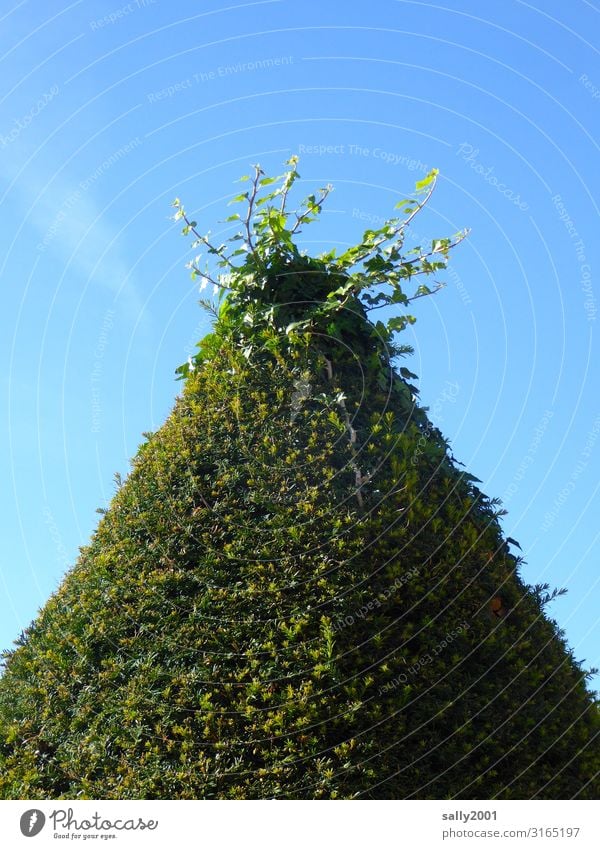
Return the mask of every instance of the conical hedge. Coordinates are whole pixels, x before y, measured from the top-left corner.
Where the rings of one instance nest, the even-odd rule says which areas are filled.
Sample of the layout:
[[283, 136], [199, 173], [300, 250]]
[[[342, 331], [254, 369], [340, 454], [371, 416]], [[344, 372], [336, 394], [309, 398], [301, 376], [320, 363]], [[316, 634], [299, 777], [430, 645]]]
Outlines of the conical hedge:
[[[380, 253], [382, 231], [368, 231], [356, 256], [304, 258], [291, 239], [298, 226], [261, 225], [280, 208], [264, 205], [240, 271], [227, 270], [229, 292], [222, 300], [214, 330], [200, 345], [198, 355], [180, 370], [187, 380], [168, 421], [140, 447], [128, 478], [118, 490], [87, 548], [13, 651], [7, 653], [0, 688], [0, 796], [5, 799], [396, 798], [598, 798], [600, 765], [598, 705], [555, 623], [544, 614], [544, 588], [528, 588], [501, 532], [498, 508], [455, 463], [442, 436], [415, 401], [414, 375], [392, 363], [401, 350], [390, 343], [395, 325], [370, 322], [368, 289], [386, 273], [399, 304], [399, 281], [416, 273], [406, 256], [382, 257], [407, 275], [365, 264]], [[312, 197], [297, 217], [302, 225], [319, 213], [321, 198]], [[293, 166], [267, 202], [285, 197], [297, 173]], [[270, 184], [257, 167], [252, 190]], [[199, 236], [220, 263], [226, 254]], [[197, 228], [178, 205], [187, 233]], [[357, 256], [362, 263], [357, 274], [348, 263]], [[410, 217], [423, 203], [406, 207]], [[251, 190], [242, 198], [256, 206]]]

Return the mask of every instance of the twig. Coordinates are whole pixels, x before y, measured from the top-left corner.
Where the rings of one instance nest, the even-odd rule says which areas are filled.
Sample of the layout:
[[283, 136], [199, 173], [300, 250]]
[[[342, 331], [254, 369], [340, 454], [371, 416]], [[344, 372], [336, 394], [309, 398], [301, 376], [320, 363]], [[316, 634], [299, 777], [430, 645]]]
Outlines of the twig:
[[[401, 305], [405, 305], [419, 298], [435, 294], [442, 289], [446, 287], [447, 283], [438, 283], [434, 289], [428, 292], [423, 292], [409, 298]], [[363, 304], [368, 313], [374, 310], [390, 306], [392, 302], [387, 302], [371, 307], [365, 304]]]
[[293, 183], [293, 179], [292, 174], [296, 173], [297, 169], [297, 165], [295, 162], [289, 174], [290, 176], [286, 180], [283, 187], [282, 192], [282, 198], [280, 208], [280, 212], [285, 213], [285, 205], [287, 200], [287, 196], [291, 187]]
[[265, 173], [263, 172], [259, 165], [255, 165], [255, 175], [253, 181], [253, 187], [252, 192], [248, 200], [248, 208], [245, 222], [245, 226], [247, 237], [247, 243], [250, 250], [254, 253], [254, 246], [251, 232], [250, 225], [254, 203], [258, 192], [258, 186], [260, 175]]
[[431, 187], [424, 198], [406, 219], [393, 229], [392, 233], [382, 237], [374, 242], [372, 246], [364, 253], [360, 256], [348, 267], [350, 268], [368, 257], [381, 245], [394, 238], [406, 228], [420, 211], [422, 210], [429, 200], [436, 186], [437, 178], [433, 178]]
[[446, 283], [438, 283], [434, 289], [430, 291], [417, 294], [409, 298], [406, 303], [410, 303], [415, 300], [419, 298], [435, 294], [446, 286]]
[[199, 276], [206, 280], [214, 286], [215, 286], [226, 291], [227, 287], [216, 281], [208, 274], [200, 270], [196, 264], [192, 261], [187, 266]]
[[412, 259], [402, 261], [403, 266], [411, 265], [418, 262], [421, 262], [437, 254], [445, 255], [450, 250], [462, 242], [468, 235], [469, 231], [465, 230], [464, 232], [460, 233], [458, 238], [454, 242], [450, 242], [446, 248], [442, 251], [433, 249]]
[[[233, 271], [238, 270], [236, 266], [231, 262], [229, 258], [222, 253], [209, 242], [206, 236], [201, 235], [193, 225], [193, 223], [188, 218], [186, 213], [182, 212], [182, 217], [190, 231], [196, 236], [197, 240], [203, 243], [208, 247], [210, 251], [222, 258], [229, 266]], [[207, 275], [202, 275], [209, 279]]]
[[[332, 187], [331, 186], [327, 186], [321, 190], [321, 197], [314, 206], [313, 212], [317, 210], [320, 211], [323, 203], [331, 191]], [[297, 232], [297, 229], [310, 213], [308, 209], [307, 212], [301, 215], [296, 214], [296, 221], [290, 233], [292, 235]]]

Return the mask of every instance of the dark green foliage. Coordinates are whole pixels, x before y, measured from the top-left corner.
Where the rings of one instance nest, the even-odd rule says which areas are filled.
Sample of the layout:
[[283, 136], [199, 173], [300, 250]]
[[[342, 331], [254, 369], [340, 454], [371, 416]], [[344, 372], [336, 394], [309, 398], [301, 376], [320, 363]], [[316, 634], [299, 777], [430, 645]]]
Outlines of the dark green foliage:
[[[282, 333], [278, 321], [255, 320], [251, 334], [239, 334], [237, 298], [225, 299], [214, 332], [203, 341], [176, 406], [164, 426], [141, 446], [131, 469], [74, 568], [8, 657], [0, 688], [0, 798], [377, 798], [597, 798], [600, 763], [598, 706], [555, 623], [544, 615], [548, 587], [525, 586], [500, 530], [497, 507], [455, 463], [441, 434], [416, 404], [407, 377], [392, 367], [356, 295], [344, 302], [343, 321], [326, 340], [318, 331]], [[307, 263], [295, 257], [266, 277], [273, 287], [283, 272], [300, 283], [269, 303], [301, 301]], [[311, 298], [324, 299], [330, 289], [327, 268], [312, 265]]]

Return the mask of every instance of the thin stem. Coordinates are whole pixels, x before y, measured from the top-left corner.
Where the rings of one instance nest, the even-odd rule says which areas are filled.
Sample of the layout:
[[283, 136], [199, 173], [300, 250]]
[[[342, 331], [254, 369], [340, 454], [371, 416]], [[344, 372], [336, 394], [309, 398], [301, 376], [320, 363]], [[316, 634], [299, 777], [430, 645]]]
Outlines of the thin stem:
[[406, 229], [415, 217], [424, 207], [428, 202], [435, 188], [438, 179], [434, 177], [431, 187], [424, 198], [403, 222], [393, 229], [392, 233], [382, 237], [374, 242], [372, 246], [361, 255], [356, 258], [349, 268], [361, 262], [372, 254], [383, 244], [389, 241]]
[[245, 222], [245, 226], [247, 237], [247, 243], [250, 250], [254, 253], [254, 246], [250, 226], [254, 204], [258, 191], [258, 185], [260, 176], [264, 173], [259, 165], [255, 165], [255, 175], [253, 181], [253, 185], [252, 192], [248, 200], [248, 208]]
[[[321, 197], [314, 206], [313, 212], [321, 211], [322, 206], [329, 193], [331, 192], [331, 186], [328, 186], [321, 190]], [[307, 209], [307, 212], [301, 215], [296, 214], [296, 222], [289, 234], [292, 235], [298, 232], [298, 228], [302, 222], [306, 220], [307, 216], [311, 213]]]
[[297, 170], [296, 164], [294, 164], [290, 172], [286, 175], [286, 179], [282, 191], [282, 198], [280, 208], [280, 212], [285, 213], [285, 207], [287, 199], [288, 193], [293, 183], [293, 174], [295, 174]]
[[227, 287], [216, 281], [208, 274], [200, 270], [194, 262], [190, 262], [188, 266], [191, 270], [195, 272], [196, 274], [215, 286], [226, 291]]
[[442, 251], [433, 249], [410, 260], [403, 260], [401, 264], [404, 266], [411, 265], [418, 262], [421, 262], [437, 254], [445, 255], [450, 250], [462, 242], [467, 236], [469, 231], [465, 229], [454, 242], [449, 243], [447, 247]]
[[[237, 267], [222, 253], [209, 242], [207, 238], [199, 233], [188, 218], [186, 213], [182, 211], [182, 217], [190, 231], [196, 236], [197, 240], [205, 244], [210, 250], [210, 251], [219, 256], [228, 264], [231, 269], [237, 270]], [[206, 275], [203, 272], [202, 275], [212, 282], [214, 282]], [[195, 265], [190, 265], [194, 268], [197, 270]], [[216, 283], [215, 283], [215, 285], [221, 285]]]
[[[423, 292], [413, 296], [404, 301], [402, 305], [406, 305], [419, 298], [435, 294], [436, 293], [446, 286], [446, 283], [438, 283], [434, 289], [429, 292]], [[363, 304], [368, 312], [389, 306], [394, 302], [389, 301], [378, 305], [370, 307]], [[417, 272], [414, 276], [418, 273], [424, 273], [422, 272]]]
[[438, 283], [434, 289], [428, 292], [424, 292], [415, 295], [409, 298], [406, 303], [410, 303], [415, 300], [422, 297], [433, 295], [442, 289], [447, 285], [444, 283]]

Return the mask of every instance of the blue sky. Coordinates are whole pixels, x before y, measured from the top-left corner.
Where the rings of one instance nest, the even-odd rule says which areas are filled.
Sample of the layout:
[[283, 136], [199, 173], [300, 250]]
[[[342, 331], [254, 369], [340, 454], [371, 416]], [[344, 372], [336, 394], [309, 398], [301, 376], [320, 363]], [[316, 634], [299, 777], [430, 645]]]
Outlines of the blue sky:
[[380, 222], [433, 166], [442, 172], [429, 208], [414, 223], [414, 242], [471, 228], [470, 238], [455, 251], [442, 292], [414, 306], [418, 321], [404, 336], [416, 349], [409, 366], [420, 376], [421, 397], [458, 458], [508, 510], [503, 526], [524, 548], [523, 578], [569, 589], [551, 608], [579, 659], [600, 667], [598, 536], [600, 528], [600, 415], [597, 322], [600, 295], [598, 242], [600, 55], [593, 43], [600, 28], [600, 9], [588, 0], [486, 3], [456, 0], [450, 4], [381, 0], [360, 4], [268, 0], [256, 3], [76, 2], [4, 2], [0, 3], [0, 223], [3, 235], [2, 257], [0, 469], [2, 480], [0, 583], [0, 647], [7, 648], [59, 584], [114, 492], [113, 474], [125, 474], [144, 432], [161, 426], [180, 387], [173, 373], [209, 327], [184, 265], [191, 255], [168, 206], [177, 195], [207, 231], [227, 235], [227, 201], [235, 191], [234, 181], [256, 161], [269, 173], [281, 173], [283, 161], [296, 152], [305, 193], [330, 181], [335, 187], [324, 216], [302, 238], [310, 252], [354, 243], [366, 227]]

